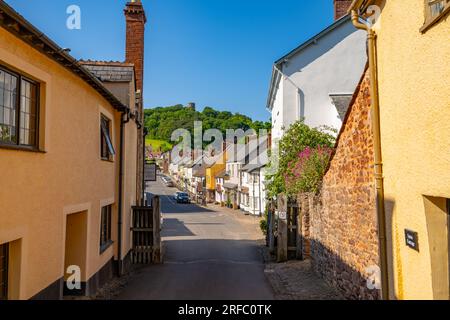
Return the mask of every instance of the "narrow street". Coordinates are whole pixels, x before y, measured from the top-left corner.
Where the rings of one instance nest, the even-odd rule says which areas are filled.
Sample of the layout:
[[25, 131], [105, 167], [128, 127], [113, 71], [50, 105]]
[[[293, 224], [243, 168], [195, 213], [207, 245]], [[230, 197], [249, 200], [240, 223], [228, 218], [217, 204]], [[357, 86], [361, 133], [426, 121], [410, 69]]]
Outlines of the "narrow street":
[[258, 224], [258, 220], [244, 215], [239, 212], [233, 212], [215, 207], [203, 208], [193, 204], [178, 204], [174, 201], [172, 196], [177, 190], [173, 188], [167, 188], [159, 181], [149, 184], [148, 192], [161, 196], [161, 204], [164, 221], [162, 233], [164, 244], [164, 264], [146, 267], [135, 276], [117, 298], [128, 300], [134, 299], [143, 300], [172, 300], [176, 299], [185, 300], [220, 300], [239, 299], [266, 300], [273, 299], [273, 293], [270, 285], [264, 274], [264, 266], [259, 245], [262, 236]]

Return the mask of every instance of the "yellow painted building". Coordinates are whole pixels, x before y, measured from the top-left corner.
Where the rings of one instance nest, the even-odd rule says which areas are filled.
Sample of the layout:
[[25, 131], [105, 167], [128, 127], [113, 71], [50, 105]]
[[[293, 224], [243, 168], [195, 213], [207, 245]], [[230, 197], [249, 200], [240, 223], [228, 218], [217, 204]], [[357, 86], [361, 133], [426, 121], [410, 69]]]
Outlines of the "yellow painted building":
[[[131, 78], [121, 85], [110, 83], [109, 89], [88, 70], [15, 12], [10, 6], [0, 1], [0, 161], [0, 299], [60, 299], [65, 294], [91, 294], [126, 261], [131, 248], [130, 222], [132, 205], [137, 201], [137, 144], [138, 124], [131, 119], [136, 113], [133, 65], [118, 65], [131, 71]], [[64, 282], [74, 270], [71, 266], [80, 267], [82, 285], [81, 290], [66, 292]], [[120, 94], [120, 89], [127, 94], [125, 100]], [[120, 166], [123, 170], [122, 180], [120, 174]]]
[[229, 150], [224, 145], [224, 151], [215, 157], [212, 157], [213, 161], [206, 167], [205, 176], [206, 180], [207, 200], [209, 202], [215, 202], [216, 183], [216, 179], [217, 175], [224, 172], [226, 168], [226, 163], [229, 155], [228, 154]]
[[226, 162], [220, 161], [218, 162], [220, 163], [215, 163], [209, 167], [206, 168], [206, 174], [205, 172], [206, 180], [206, 185], [208, 201], [212, 202], [215, 200], [216, 184], [216, 177], [218, 174], [223, 172], [226, 168]]
[[372, 28], [376, 36], [376, 56], [379, 98], [381, 145], [383, 163], [385, 215], [386, 213], [389, 298], [394, 299], [449, 299], [450, 279], [449, 275], [450, 187], [450, 20], [450, 0], [389, 0], [379, 1], [355, 0], [352, 6], [363, 17], [368, 6], [375, 5], [375, 17], [379, 14]]

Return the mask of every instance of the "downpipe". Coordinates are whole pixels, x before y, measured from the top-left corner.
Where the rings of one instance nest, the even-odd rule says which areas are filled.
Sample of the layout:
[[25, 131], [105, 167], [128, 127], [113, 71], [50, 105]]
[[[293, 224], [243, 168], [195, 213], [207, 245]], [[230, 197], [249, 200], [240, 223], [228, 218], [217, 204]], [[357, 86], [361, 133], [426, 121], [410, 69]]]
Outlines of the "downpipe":
[[124, 168], [123, 164], [124, 150], [123, 151], [124, 143], [124, 130], [125, 126], [130, 120], [129, 110], [128, 110], [121, 113], [120, 130], [120, 140], [119, 163], [119, 172], [118, 195], [119, 193], [118, 200], [118, 276], [121, 277], [123, 273], [122, 246], [122, 237], [123, 215], [123, 184]]
[[377, 216], [378, 224], [378, 231], [381, 278], [381, 294], [383, 300], [389, 300], [389, 284], [386, 235], [386, 220], [384, 186], [383, 167], [381, 143], [380, 114], [379, 96], [377, 63], [376, 46], [376, 32], [369, 26], [360, 22], [360, 16], [354, 8], [351, 12], [351, 17], [353, 25], [358, 29], [367, 31], [368, 53], [371, 91], [372, 127], [374, 143], [374, 171], [376, 187]]

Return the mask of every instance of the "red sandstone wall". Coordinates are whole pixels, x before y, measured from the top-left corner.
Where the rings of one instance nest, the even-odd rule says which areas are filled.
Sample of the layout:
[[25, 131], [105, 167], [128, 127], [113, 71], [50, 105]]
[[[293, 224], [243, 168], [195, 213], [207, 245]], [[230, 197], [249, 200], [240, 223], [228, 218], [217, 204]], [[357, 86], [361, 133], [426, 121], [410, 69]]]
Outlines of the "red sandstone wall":
[[311, 254], [315, 271], [343, 293], [345, 297], [353, 299], [379, 299], [379, 290], [368, 290], [367, 285], [367, 267], [378, 265], [378, 244], [373, 163], [373, 143], [370, 119], [370, 82], [367, 71], [357, 90], [357, 95], [354, 99], [340, 134], [336, 151], [324, 180], [321, 195], [316, 198], [316, 204], [314, 210], [310, 210], [310, 232]]

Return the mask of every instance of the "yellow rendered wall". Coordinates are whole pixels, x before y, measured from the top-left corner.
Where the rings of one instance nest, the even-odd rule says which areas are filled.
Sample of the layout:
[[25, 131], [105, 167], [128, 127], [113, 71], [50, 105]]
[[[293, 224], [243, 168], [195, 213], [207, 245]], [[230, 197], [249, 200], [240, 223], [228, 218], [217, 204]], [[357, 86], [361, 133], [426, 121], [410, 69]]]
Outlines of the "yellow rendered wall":
[[[425, 212], [424, 196], [450, 198], [450, 20], [448, 16], [423, 34], [419, 30], [424, 22], [424, 0], [387, 0], [382, 3], [381, 17], [376, 26], [378, 51], [382, 146], [384, 165], [386, 204], [389, 232], [389, 253], [394, 256], [390, 263], [391, 297], [401, 299], [435, 299], [433, 280], [437, 272], [431, 263], [429, 233]], [[419, 233], [420, 253], [406, 247], [404, 229], [410, 229]]]
[[211, 168], [207, 168], [206, 171], [206, 188], [209, 190], [214, 190], [216, 187], [216, 175], [221, 172], [225, 170], [227, 164], [223, 163], [219, 163], [221, 164], [214, 164]]
[[[64, 276], [64, 260], [66, 217], [72, 213], [87, 212], [87, 245], [85, 278], [88, 279], [110, 260], [117, 251], [117, 242], [103, 254], [99, 254], [100, 206], [113, 204], [112, 238], [117, 239], [117, 189], [120, 116], [99, 93], [74, 74], [4, 30], [0, 28], [0, 63], [25, 74], [41, 83], [41, 148], [44, 152], [38, 153], [10, 150], [0, 148], [0, 174], [2, 186], [0, 192], [0, 243], [14, 242], [21, 247], [14, 251], [20, 253], [20, 258], [16, 259], [20, 266], [20, 275], [15, 274], [14, 298], [26, 299], [30, 298]], [[135, 123], [131, 122], [127, 126], [126, 141], [126, 159], [127, 165], [124, 201], [124, 207], [129, 206], [124, 212], [124, 240], [122, 254], [126, 254], [130, 247], [129, 232], [130, 204], [135, 203], [136, 191]], [[112, 120], [112, 139], [117, 153], [112, 163], [100, 160], [100, 116], [102, 112]]]

